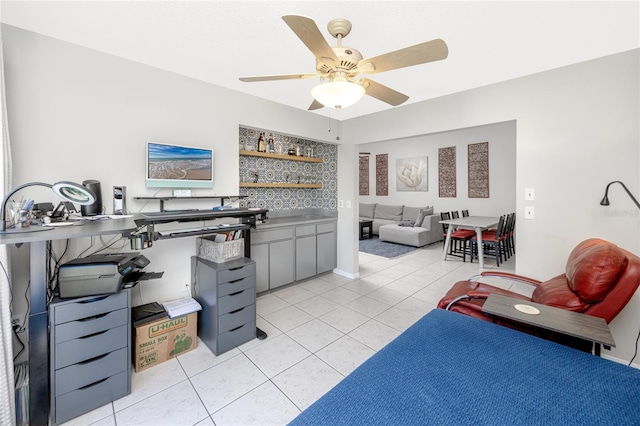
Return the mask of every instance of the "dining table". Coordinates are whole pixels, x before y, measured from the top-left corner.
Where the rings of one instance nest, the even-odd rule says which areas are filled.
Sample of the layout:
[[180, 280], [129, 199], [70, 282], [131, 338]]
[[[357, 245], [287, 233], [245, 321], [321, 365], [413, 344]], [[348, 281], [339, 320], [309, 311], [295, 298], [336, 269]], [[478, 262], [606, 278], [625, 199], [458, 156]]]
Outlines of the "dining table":
[[449, 225], [444, 245], [444, 249], [442, 259], [447, 261], [447, 256], [451, 242], [451, 235], [454, 229], [460, 228], [467, 229], [473, 229], [476, 233], [478, 245], [478, 256], [480, 269], [484, 268], [484, 254], [482, 240], [482, 232], [485, 230], [495, 226], [499, 223], [499, 217], [485, 216], [468, 216], [454, 219], [447, 219], [439, 221], [439, 223]]

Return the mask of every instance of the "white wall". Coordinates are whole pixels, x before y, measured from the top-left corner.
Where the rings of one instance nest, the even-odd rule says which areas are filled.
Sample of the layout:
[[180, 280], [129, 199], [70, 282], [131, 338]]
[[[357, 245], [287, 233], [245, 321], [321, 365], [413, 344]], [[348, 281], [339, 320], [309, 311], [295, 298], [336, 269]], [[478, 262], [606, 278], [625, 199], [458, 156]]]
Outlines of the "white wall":
[[[613, 180], [623, 180], [634, 194], [640, 195], [640, 166], [639, 49], [484, 87], [347, 121], [344, 126], [353, 143], [361, 144], [398, 139], [492, 123], [515, 120], [517, 124], [516, 199], [517, 225], [517, 273], [545, 280], [563, 272], [568, 254], [577, 243], [589, 237], [600, 237], [611, 241], [635, 253], [640, 253], [639, 216], [636, 207], [619, 186], [613, 187], [609, 195], [612, 205], [609, 209], [599, 205], [607, 183]], [[632, 357], [640, 322], [640, 295], [636, 294], [624, 310], [610, 325], [618, 347], [606, 355], [628, 360]], [[524, 188], [535, 188], [536, 201], [524, 202]], [[523, 220], [525, 206], [535, 206], [535, 220]]]
[[[517, 269], [519, 273], [545, 279], [562, 271], [570, 248], [586, 237], [598, 236], [639, 253], [639, 219], [634, 206], [618, 186], [610, 192], [611, 209], [598, 206], [607, 182], [622, 179], [636, 196], [640, 193], [639, 162], [639, 49], [616, 55], [399, 108], [343, 122], [339, 155], [338, 199], [357, 201], [357, 145], [409, 138], [494, 123], [516, 121], [516, 210], [518, 214]], [[216, 151], [216, 183], [212, 192], [235, 194], [238, 189], [238, 125], [265, 128], [318, 141], [335, 142], [335, 133], [328, 133], [326, 118], [252, 97], [184, 77], [3, 25], [9, 120], [14, 153], [14, 185], [35, 180], [51, 182], [63, 179], [78, 181], [91, 178], [100, 180], [107, 193], [113, 185], [127, 184], [129, 197], [153, 194], [143, 186], [144, 142], [149, 139], [213, 146]], [[152, 261], [149, 269], [167, 271], [161, 283], [144, 285], [141, 295], [144, 302], [164, 299], [181, 292], [189, 274], [187, 260], [195, 247], [187, 239], [159, 243], [146, 253]], [[640, 298], [636, 296], [611, 326], [618, 346], [608, 355], [630, 360], [640, 322]], [[354, 226], [357, 208], [339, 209], [339, 270], [354, 274], [357, 249]], [[536, 207], [536, 219], [528, 222], [522, 219], [525, 203]], [[524, 203], [524, 188], [536, 189], [536, 201]], [[87, 248], [89, 242], [82, 240], [69, 256]], [[130, 208], [135, 211], [143, 205], [129, 201]]]
[[[146, 189], [144, 180], [146, 140], [151, 140], [214, 148], [215, 183], [212, 190], [193, 190], [198, 195], [220, 194], [237, 195], [239, 191], [238, 154], [239, 125], [256, 127], [313, 140], [337, 143], [327, 131], [327, 118], [234, 92], [206, 83], [77, 46], [3, 24], [9, 123], [11, 131], [14, 165], [13, 186], [32, 181], [54, 182], [61, 180], [81, 181], [95, 178], [102, 184], [103, 202], [108, 213], [112, 208], [112, 185], [127, 185], [129, 212], [158, 210], [159, 202], [134, 201], [132, 197], [153, 195], [156, 189]], [[148, 271], [165, 271], [164, 278], [139, 284], [133, 293], [134, 304], [168, 300], [184, 296], [190, 277], [190, 258], [195, 252], [194, 237], [158, 242], [144, 253], [151, 261]], [[21, 288], [26, 286], [28, 245], [14, 251], [14, 283]], [[40, 201], [59, 202], [52, 191], [33, 186], [25, 195]], [[63, 262], [88, 249], [92, 241], [74, 241]], [[198, 205], [173, 202], [168, 208], [215, 206], [214, 201], [201, 201]], [[26, 309], [24, 298], [14, 297], [18, 310]], [[131, 250], [126, 240], [114, 246], [125, 251]], [[102, 241], [96, 240], [87, 254], [101, 247]], [[349, 243], [357, 253], [356, 237]], [[63, 244], [57, 244], [57, 254], [64, 252]], [[170, 190], [163, 190], [162, 195], [168, 195]]]
[[[516, 167], [516, 121], [499, 123], [432, 134], [427, 134], [381, 142], [358, 145], [359, 152], [370, 152], [369, 167], [370, 195], [359, 197], [360, 202], [367, 203], [398, 204], [412, 206], [434, 206], [436, 212], [468, 209], [473, 215], [499, 216], [515, 211], [516, 201], [515, 185]], [[489, 198], [468, 198], [468, 143], [489, 142]], [[396, 159], [428, 156], [428, 192], [396, 191]], [[438, 148], [456, 146], [456, 168], [457, 196], [453, 198], [440, 198], [438, 184]], [[376, 196], [375, 176], [376, 172], [375, 162], [376, 154], [388, 154], [389, 170], [388, 196]]]

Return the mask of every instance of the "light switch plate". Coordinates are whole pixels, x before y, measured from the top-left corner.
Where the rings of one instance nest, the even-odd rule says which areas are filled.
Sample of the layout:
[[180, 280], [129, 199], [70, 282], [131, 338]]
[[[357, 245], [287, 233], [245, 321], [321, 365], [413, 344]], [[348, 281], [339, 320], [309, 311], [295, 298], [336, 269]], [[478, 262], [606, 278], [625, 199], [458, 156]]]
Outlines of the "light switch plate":
[[535, 197], [535, 192], [534, 188], [526, 188], [525, 191], [525, 200], [528, 201], [534, 201]]
[[526, 206], [525, 209], [525, 219], [530, 219], [530, 220], [534, 219], [534, 207], [532, 206]]

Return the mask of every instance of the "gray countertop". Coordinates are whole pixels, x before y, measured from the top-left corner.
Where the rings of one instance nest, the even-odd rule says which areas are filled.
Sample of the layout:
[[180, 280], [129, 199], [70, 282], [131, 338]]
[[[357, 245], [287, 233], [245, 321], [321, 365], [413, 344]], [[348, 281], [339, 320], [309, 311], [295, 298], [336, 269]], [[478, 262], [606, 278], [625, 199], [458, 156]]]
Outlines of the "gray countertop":
[[269, 217], [266, 222], [256, 225], [257, 230], [288, 226], [294, 226], [314, 223], [323, 222], [337, 221], [337, 216], [330, 216], [307, 214], [302, 215], [277, 217]]

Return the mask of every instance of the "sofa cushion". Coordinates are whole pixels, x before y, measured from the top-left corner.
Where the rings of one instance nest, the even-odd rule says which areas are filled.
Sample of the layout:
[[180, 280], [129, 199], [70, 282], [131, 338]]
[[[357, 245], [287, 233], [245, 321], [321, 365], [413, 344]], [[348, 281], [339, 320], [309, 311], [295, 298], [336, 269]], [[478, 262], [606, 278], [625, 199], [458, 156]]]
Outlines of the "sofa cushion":
[[403, 221], [410, 220], [415, 222], [417, 219], [420, 213], [420, 208], [416, 207], [404, 206], [402, 213], [402, 219]]
[[434, 214], [434, 208], [432, 207], [428, 207], [420, 209], [419, 214], [415, 222], [414, 226], [418, 227], [422, 227], [424, 223], [425, 218]]
[[402, 219], [403, 205], [389, 205], [377, 204], [375, 208], [374, 218], [378, 219], [382, 219], [399, 221]]
[[362, 218], [366, 218], [373, 219], [374, 217], [374, 213], [376, 205], [376, 203], [371, 204], [359, 203], [359, 217]]

